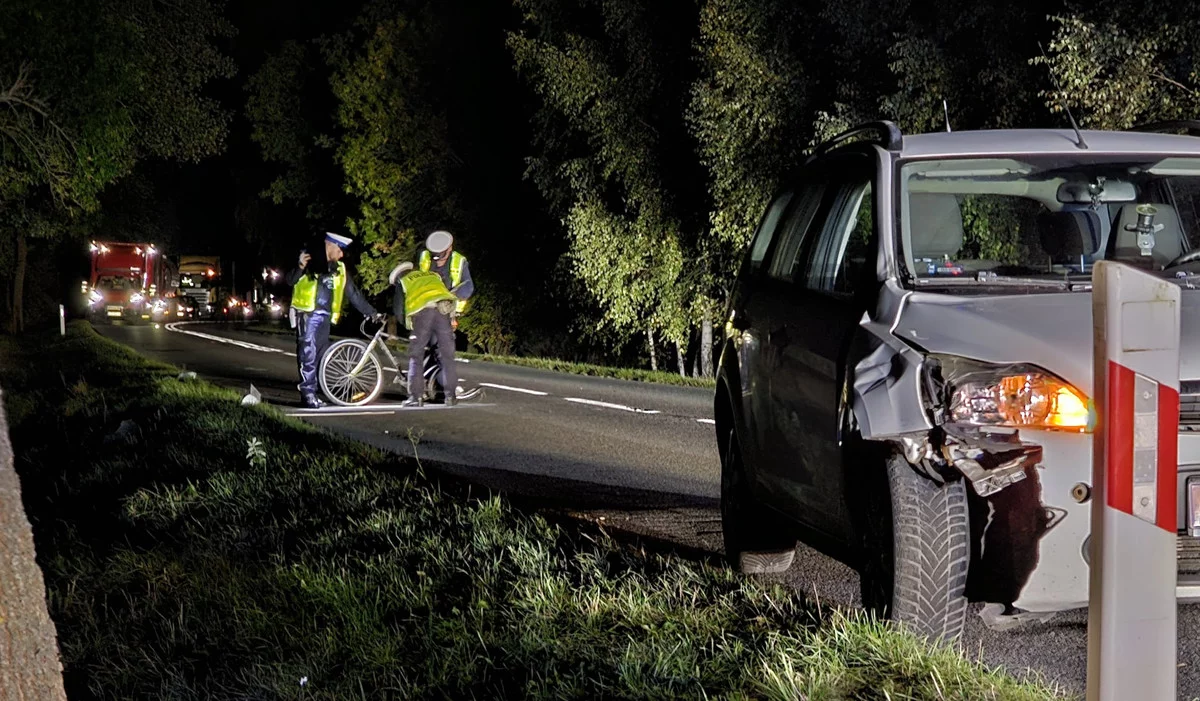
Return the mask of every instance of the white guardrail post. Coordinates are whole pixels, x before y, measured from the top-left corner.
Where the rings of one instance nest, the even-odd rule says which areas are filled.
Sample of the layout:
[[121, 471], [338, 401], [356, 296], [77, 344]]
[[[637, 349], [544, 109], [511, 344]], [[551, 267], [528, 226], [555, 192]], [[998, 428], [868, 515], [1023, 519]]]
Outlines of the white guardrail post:
[[1177, 675], [1177, 467], [1179, 399], [1180, 292], [1179, 286], [1121, 263], [1097, 262], [1093, 275], [1093, 302], [1096, 427], [1094, 449], [1087, 681], [1087, 701], [1167, 701], [1176, 699]]
[[60, 332], [60, 336], [65, 336], [65, 305], [60, 304], [59, 307]]

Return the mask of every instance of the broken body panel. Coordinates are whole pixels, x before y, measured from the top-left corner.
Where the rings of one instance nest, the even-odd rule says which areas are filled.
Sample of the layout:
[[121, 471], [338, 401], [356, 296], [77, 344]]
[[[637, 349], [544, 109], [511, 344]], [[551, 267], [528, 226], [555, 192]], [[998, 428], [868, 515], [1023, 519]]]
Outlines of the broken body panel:
[[[958, 476], [944, 472], [949, 468], [967, 478], [979, 503], [980, 525], [968, 591], [973, 599], [1010, 604], [1029, 611], [1052, 611], [1088, 606], [1087, 540], [1090, 530], [1090, 504], [1080, 499], [1091, 482], [1092, 434], [1022, 429], [981, 430], [951, 423], [943, 400], [928, 381], [930, 358], [943, 354], [996, 365], [1034, 365], [1053, 373], [1091, 397], [1093, 389], [1093, 335], [1091, 294], [1084, 292], [963, 296], [905, 290], [890, 282], [884, 285], [874, 317], [865, 316], [861, 325], [871, 352], [853, 359], [852, 410], [856, 426], [867, 440], [893, 442], [916, 469], [934, 478]], [[1181, 314], [1181, 378], [1200, 378], [1200, 346], [1200, 291], [1184, 290]], [[1179, 479], [1182, 486], [1190, 475], [1200, 475], [1200, 433], [1179, 433]], [[1179, 492], [1180, 529], [1187, 527], [1183, 490]]]

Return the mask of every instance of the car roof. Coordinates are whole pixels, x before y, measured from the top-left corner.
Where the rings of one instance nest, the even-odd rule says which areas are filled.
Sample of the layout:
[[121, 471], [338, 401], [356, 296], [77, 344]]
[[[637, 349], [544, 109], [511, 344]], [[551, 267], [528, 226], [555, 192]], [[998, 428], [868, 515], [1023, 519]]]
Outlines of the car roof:
[[1200, 137], [1160, 133], [1083, 130], [1082, 135], [1088, 148], [1080, 149], [1076, 132], [1070, 129], [1008, 129], [949, 132], [904, 135], [901, 150], [892, 152], [899, 158], [923, 158], [1025, 154], [1155, 154], [1200, 155]]

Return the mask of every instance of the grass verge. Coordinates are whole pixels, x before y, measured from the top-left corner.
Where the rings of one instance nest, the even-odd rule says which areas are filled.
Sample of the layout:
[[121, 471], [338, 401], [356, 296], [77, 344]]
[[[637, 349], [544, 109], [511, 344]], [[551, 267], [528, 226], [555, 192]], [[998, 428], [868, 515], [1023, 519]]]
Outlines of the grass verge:
[[[676, 373], [628, 368], [622, 368], [544, 358], [537, 358], [458, 352], [457, 356], [469, 359], [508, 365], [540, 369], [563, 373], [687, 387], [708, 388], [715, 388], [715, 379], [707, 378], [684, 377]], [[245, 330], [259, 333], [280, 334], [293, 334], [290, 329], [268, 324], [249, 323], [239, 326]]]
[[1041, 699], [1054, 690], [989, 671], [950, 650], [931, 650], [906, 633], [847, 615], [815, 610], [796, 594], [741, 577], [725, 568], [647, 553], [593, 530], [566, 527], [514, 509], [498, 497], [470, 498], [428, 477], [412, 462], [325, 434], [269, 407], [240, 407], [235, 394], [200, 382], [178, 382], [174, 369], [142, 358], [75, 323], [67, 336], [0, 341], [3, 383], [27, 511], [32, 520], [72, 698], [632, 698], [697, 697], [797, 699]]

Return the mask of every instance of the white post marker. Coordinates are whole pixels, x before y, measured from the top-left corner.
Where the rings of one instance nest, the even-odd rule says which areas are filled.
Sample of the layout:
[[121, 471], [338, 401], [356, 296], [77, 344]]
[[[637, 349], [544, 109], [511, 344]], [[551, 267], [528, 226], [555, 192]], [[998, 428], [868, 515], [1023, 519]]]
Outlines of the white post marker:
[[1167, 701], [1177, 698], [1177, 605], [1176, 598], [1177, 466], [1179, 398], [1180, 288], [1175, 284], [1118, 262], [1097, 262], [1093, 274], [1093, 320], [1095, 332], [1094, 391], [1098, 419], [1094, 439], [1087, 685], [1087, 701]]
[[65, 305], [59, 304], [60, 320], [60, 336], [65, 336]]

